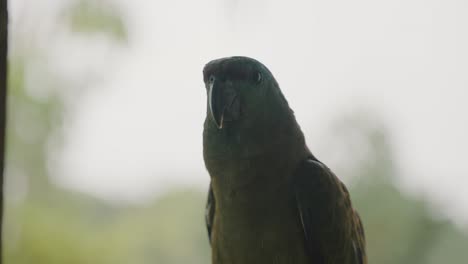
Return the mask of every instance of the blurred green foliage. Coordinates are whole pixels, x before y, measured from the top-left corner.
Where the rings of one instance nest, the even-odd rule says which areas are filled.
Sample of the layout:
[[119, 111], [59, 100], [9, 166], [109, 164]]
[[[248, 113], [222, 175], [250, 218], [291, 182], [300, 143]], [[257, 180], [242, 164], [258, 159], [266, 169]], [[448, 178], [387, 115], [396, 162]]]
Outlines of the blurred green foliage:
[[203, 205], [201, 194], [194, 192], [187, 191], [171, 193], [148, 206], [138, 207], [115, 207], [84, 196], [62, 193], [57, 195], [55, 202], [27, 202], [17, 209], [8, 211], [8, 229], [15, 229], [8, 232], [7, 239], [6, 263], [42, 263], [46, 264], [63, 263], [194, 263], [208, 263], [209, 251], [203, 221]]
[[90, 34], [91, 33], [103, 33], [107, 34], [118, 41], [123, 41], [127, 39], [127, 32], [126, 27], [121, 15], [119, 14], [119, 10], [109, 1], [99, 0], [101, 1], [87, 0], [72, 1], [72, 5], [64, 11], [64, 17], [69, 23], [70, 28], [73, 32]]
[[[347, 174], [358, 180], [351, 185], [351, 193], [353, 201], [363, 220], [366, 234], [369, 263], [380, 263], [384, 264], [397, 263], [462, 263], [464, 259], [468, 259], [468, 253], [461, 250], [452, 250], [468, 244], [468, 236], [449, 222], [431, 210], [428, 202], [401, 193], [395, 185], [400, 174], [394, 161], [391, 140], [388, 129], [377, 120], [370, 118], [364, 114], [353, 114], [340, 120], [331, 132], [336, 137], [344, 137], [345, 139], [339, 141], [359, 141], [361, 145], [355, 145], [346, 151], [353, 153], [358, 153], [366, 148], [367, 155]], [[449, 233], [451, 242], [442, 242]], [[439, 262], [433, 262], [437, 258], [446, 260]], [[440, 254], [445, 254], [442, 258]]]
[[[9, 85], [6, 204], [4, 233], [5, 249], [5, 264], [98, 264], [191, 263], [210, 263], [210, 252], [205, 226], [203, 221], [205, 193], [197, 190], [175, 190], [143, 206], [114, 205], [86, 195], [57, 187], [50, 183], [47, 158], [50, 140], [59, 138], [63, 107], [61, 97], [51, 91], [45, 96], [38, 96], [27, 89], [28, 65], [33, 61], [46, 67], [47, 62], [37, 58], [12, 55], [10, 59]], [[337, 139], [341, 137], [346, 141], [354, 140], [356, 135], [360, 137], [358, 148], [365, 146], [366, 156], [348, 173], [356, 180], [350, 186], [353, 202], [362, 216], [366, 232], [370, 263], [386, 264], [391, 263], [464, 263], [468, 257], [468, 252], [465, 248], [468, 243], [468, 236], [450, 222], [434, 216], [427, 202], [401, 193], [395, 183], [399, 176], [391, 147], [391, 137], [385, 127], [362, 115], [352, 115], [338, 121], [329, 132]], [[72, 8], [65, 12], [72, 31], [89, 33], [106, 32], [119, 41], [127, 36], [123, 21], [112, 8], [103, 8], [102, 4], [87, 0], [75, 2]], [[61, 86], [60, 78], [44, 70], [44, 79], [48, 81], [46, 86]], [[357, 153], [360, 149], [351, 149]]]

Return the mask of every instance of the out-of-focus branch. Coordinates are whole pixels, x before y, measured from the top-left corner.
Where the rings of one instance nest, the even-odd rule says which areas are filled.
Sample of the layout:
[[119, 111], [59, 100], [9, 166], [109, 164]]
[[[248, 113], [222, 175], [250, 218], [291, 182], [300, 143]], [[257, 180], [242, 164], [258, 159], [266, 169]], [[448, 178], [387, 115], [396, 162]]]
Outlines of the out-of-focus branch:
[[0, 264], [2, 263], [2, 243], [1, 239], [2, 235], [3, 211], [3, 205], [4, 201], [3, 196], [3, 185], [4, 179], [3, 175], [5, 162], [5, 145], [6, 137], [5, 139], [6, 127], [6, 113], [7, 105], [6, 107], [7, 89], [7, 57], [8, 35], [8, 21], [7, 0], [0, 0]]

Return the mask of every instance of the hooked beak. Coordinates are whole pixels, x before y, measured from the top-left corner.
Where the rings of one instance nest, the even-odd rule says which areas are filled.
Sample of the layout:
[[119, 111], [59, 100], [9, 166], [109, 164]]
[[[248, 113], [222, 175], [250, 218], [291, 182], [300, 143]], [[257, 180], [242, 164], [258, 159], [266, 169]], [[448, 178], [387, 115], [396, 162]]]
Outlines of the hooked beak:
[[225, 121], [232, 121], [238, 119], [240, 114], [240, 106], [238, 96], [232, 84], [227, 84], [221, 85], [216, 81], [212, 81], [214, 82], [210, 83], [208, 97], [209, 110], [212, 118], [214, 122], [218, 129], [223, 129]]

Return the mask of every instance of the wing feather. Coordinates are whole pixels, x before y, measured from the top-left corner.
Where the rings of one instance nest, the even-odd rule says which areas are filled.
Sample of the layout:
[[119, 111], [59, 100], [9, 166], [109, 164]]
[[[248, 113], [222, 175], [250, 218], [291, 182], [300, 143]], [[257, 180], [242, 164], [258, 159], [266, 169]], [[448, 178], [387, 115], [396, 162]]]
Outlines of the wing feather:
[[352, 206], [348, 191], [343, 183], [323, 164], [315, 160], [308, 159], [299, 166], [294, 176], [294, 182], [293, 186], [296, 199], [296, 203], [304, 234], [306, 249], [312, 259], [312, 263], [339, 263], [366, 264], [367, 262], [365, 251], [365, 238], [362, 223], [357, 213]]
[[215, 210], [215, 201], [212, 189], [210, 183], [208, 194], [207, 201], [205, 209], [205, 221], [208, 234], [209, 241], [211, 244], [211, 233], [213, 225]]

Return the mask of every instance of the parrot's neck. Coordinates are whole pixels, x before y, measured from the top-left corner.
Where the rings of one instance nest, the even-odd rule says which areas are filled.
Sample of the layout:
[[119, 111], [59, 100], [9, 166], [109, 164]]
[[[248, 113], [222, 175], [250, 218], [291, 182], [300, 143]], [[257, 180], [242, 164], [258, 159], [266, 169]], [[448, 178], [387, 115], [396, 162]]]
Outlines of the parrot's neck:
[[230, 129], [230, 127], [215, 130], [205, 127], [204, 136], [204, 154], [205, 164], [211, 176], [213, 190], [220, 203], [238, 202], [242, 204], [244, 202], [266, 198], [280, 194], [281, 190], [288, 186], [290, 177], [298, 164], [310, 154], [305, 144], [304, 137], [298, 125], [293, 117], [273, 126], [262, 126], [257, 130]]

